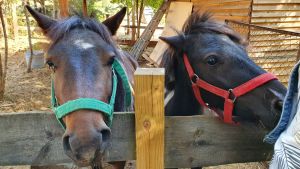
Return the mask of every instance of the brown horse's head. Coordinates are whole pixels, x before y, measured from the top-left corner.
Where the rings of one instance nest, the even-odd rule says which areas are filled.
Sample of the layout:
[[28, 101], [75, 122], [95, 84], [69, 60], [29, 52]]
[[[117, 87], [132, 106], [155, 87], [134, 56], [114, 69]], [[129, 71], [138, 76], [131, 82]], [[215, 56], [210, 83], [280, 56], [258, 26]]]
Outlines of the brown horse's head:
[[[124, 65], [130, 80], [134, 70], [134, 62], [125, 56], [121, 57], [121, 53], [114, 43], [111, 38], [116, 32], [126, 13], [126, 8], [124, 8], [114, 16], [99, 24], [95, 19], [73, 16], [63, 20], [58, 21], [41, 14], [27, 6], [28, 10], [38, 23], [46, 35], [52, 42], [49, 48], [47, 55], [46, 62], [54, 72], [53, 81], [54, 89], [58, 103], [61, 105], [69, 101], [81, 98], [92, 98], [107, 103], [109, 102], [112, 92], [112, 62], [117, 58]], [[111, 131], [107, 123], [107, 118], [102, 112], [85, 109], [75, 111], [63, 117], [63, 122], [66, 128], [63, 138], [63, 145], [66, 154], [75, 161], [78, 165], [83, 166], [89, 165], [97, 159], [102, 157], [103, 153], [107, 148], [109, 144], [111, 135]], [[122, 86], [118, 82], [116, 101], [114, 108], [115, 111], [124, 111], [124, 101], [122, 101], [124, 94]], [[118, 80], [121, 77], [117, 75]]]

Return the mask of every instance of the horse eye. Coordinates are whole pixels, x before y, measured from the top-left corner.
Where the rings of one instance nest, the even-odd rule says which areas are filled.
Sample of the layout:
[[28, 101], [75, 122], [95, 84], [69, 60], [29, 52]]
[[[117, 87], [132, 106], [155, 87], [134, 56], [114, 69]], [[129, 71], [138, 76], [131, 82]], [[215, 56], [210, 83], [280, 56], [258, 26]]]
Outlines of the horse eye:
[[56, 67], [55, 64], [53, 62], [49, 61], [46, 62], [46, 63], [49, 67], [50, 70], [51, 68], [54, 72]]
[[211, 56], [206, 60], [207, 64], [208, 64], [212, 66], [216, 64], [217, 64], [218, 60], [216, 56]]

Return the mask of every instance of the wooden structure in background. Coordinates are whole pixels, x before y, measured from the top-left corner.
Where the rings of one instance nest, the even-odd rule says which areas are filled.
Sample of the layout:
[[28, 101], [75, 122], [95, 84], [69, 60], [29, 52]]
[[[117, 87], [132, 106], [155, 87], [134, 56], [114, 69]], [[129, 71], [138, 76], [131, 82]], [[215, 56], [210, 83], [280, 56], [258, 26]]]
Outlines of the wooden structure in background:
[[164, 169], [164, 131], [165, 127], [164, 116], [165, 116], [164, 109], [164, 69], [160, 68], [147, 69], [143, 68], [138, 68], [135, 73], [134, 79], [135, 89], [135, 106], [136, 148], [136, 163], [137, 169]]
[[[170, 4], [170, 0], [169, 2], [168, 0], [163, 2], [158, 10], [153, 17], [150, 22], [145, 29], [140, 37], [133, 46], [130, 50], [129, 54], [130, 53], [135, 59], [138, 59], [142, 54], [148, 45], [155, 31], [159, 24], [159, 23], [164, 15]], [[133, 26], [134, 28], [134, 25]]]
[[251, 23], [257, 25], [264, 26], [276, 29], [280, 29], [298, 32], [300, 32], [300, 0], [271, 0], [273, 1], [267, 0], [253, 0]]
[[[272, 156], [272, 145], [267, 144], [262, 141], [266, 131], [252, 124], [242, 122], [239, 126], [225, 124], [216, 117], [203, 116], [167, 117], [162, 116], [163, 111], [162, 107], [163, 95], [161, 92], [164, 87], [161, 70], [156, 71], [151, 69], [152, 74], [157, 76], [143, 75], [137, 72], [135, 79], [138, 80], [135, 87], [137, 96], [136, 101], [138, 123], [135, 129], [135, 113], [114, 113], [112, 129], [112, 138], [111, 147], [106, 157], [107, 161], [117, 161], [132, 160], [136, 159], [135, 148], [141, 141], [147, 139], [151, 150], [144, 153], [155, 153], [153, 154], [137, 154], [143, 157], [149, 156], [151, 161], [156, 158], [161, 158], [164, 149], [164, 164], [166, 168], [187, 168], [199, 166], [208, 166], [242, 162], [263, 161], [269, 160]], [[53, 113], [41, 112], [29, 112], [25, 113], [0, 113], [0, 165], [28, 165], [41, 166], [58, 164], [71, 162], [70, 158], [65, 155], [63, 151], [62, 140], [63, 130], [57, 121]], [[145, 136], [143, 138], [137, 137], [137, 139], [143, 139], [135, 141], [136, 130], [140, 134]], [[149, 100], [152, 104], [140, 99], [146, 98], [151, 95]], [[165, 120], [165, 133], [162, 128], [164, 118]], [[144, 79], [151, 81], [154, 85], [149, 85]], [[149, 136], [144, 135], [147, 129], [149, 129]], [[155, 152], [154, 147], [160, 149]], [[159, 161], [161, 167], [162, 157]], [[164, 134], [164, 144], [163, 142], [163, 136], [160, 134]], [[144, 127], [144, 131], [140, 130]]]
[[[165, 27], [161, 36], [174, 36], [178, 33], [175, 31], [180, 31], [187, 18], [189, 17], [192, 12], [193, 7], [193, 3], [189, 2], [172, 2], [170, 5], [166, 19]], [[159, 40], [158, 43], [154, 49], [149, 58], [158, 64], [159, 64], [161, 60], [161, 57], [166, 49], [169, 48], [167, 44], [161, 40]]]
[[226, 19], [236, 20], [241, 21], [247, 22], [250, 20], [251, 8], [252, 0], [211, 0], [207, 1], [203, 0], [175, 0], [178, 1], [187, 2], [191, 2], [195, 5], [193, 11], [201, 11], [199, 12], [206, 11], [210, 11], [214, 14], [215, 18], [221, 21], [223, 21]]
[[194, 11], [202, 11], [209, 10], [214, 14], [216, 19], [223, 21], [226, 19], [240, 21], [246, 23], [257, 24], [261, 26], [265, 26], [278, 29], [281, 29], [300, 32], [300, 0], [212, 0], [208, 1], [200, 0], [177, 0], [175, 1], [189, 2], [193, 2], [194, 6]]

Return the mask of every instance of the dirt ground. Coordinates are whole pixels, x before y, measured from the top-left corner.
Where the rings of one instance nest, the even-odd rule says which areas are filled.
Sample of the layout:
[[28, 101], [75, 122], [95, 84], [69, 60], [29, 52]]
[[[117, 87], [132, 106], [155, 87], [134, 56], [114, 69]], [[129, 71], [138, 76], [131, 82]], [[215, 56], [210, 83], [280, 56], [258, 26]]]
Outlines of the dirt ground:
[[[0, 102], [0, 113], [23, 112], [37, 110], [50, 111], [50, 81], [51, 71], [46, 67], [39, 69], [34, 70], [30, 73], [26, 73], [26, 64], [24, 54], [28, 46], [28, 42], [27, 39], [17, 40], [19, 41], [9, 40], [9, 50], [8, 67], [6, 84], [4, 100]], [[265, 168], [262, 164], [258, 163], [248, 163], [246, 164], [235, 164], [223, 166], [207, 167], [204, 169], [263, 169]], [[0, 169], [29, 169], [31, 166], [8, 166], [6, 167], [0, 167]], [[46, 40], [33, 40], [34, 45], [35, 44], [39, 43], [39, 46], [45, 46], [41, 43], [46, 43]], [[3, 41], [5, 40], [1, 39], [0, 50], [2, 57], [4, 53]], [[130, 165], [128, 165], [127, 169], [134, 169], [134, 162]], [[75, 169], [76, 167], [72, 166], [71, 168]]]

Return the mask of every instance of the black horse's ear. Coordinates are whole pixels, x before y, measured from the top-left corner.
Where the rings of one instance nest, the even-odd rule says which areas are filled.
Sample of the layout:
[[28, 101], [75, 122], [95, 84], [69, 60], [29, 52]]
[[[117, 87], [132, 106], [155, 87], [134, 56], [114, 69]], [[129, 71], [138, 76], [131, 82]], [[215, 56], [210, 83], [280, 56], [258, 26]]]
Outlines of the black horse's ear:
[[182, 49], [184, 45], [183, 46], [184, 42], [184, 37], [179, 35], [179, 36], [164, 37], [160, 36], [159, 39], [160, 39], [168, 44], [172, 47], [176, 49]]
[[56, 24], [57, 21], [47, 16], [42, 14], [35, 10], [30, 7], [31, 6], [26, 5], [26, 7], [29, 12], [32, 16], [37, 22], [39, 26], [44, 32], [45, 33], [47, 33], [47, 30], [52, 26], [55, 24]]
[[120, 11], [113, 16], [112, 16], [108, 18], [104, 21], [102, 23], [107, 26], [107, 27], [110, 31], [112, 35], [115, 35], [120, 25], [126, 14], [127, 7], [123, 7]]

